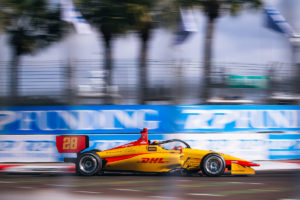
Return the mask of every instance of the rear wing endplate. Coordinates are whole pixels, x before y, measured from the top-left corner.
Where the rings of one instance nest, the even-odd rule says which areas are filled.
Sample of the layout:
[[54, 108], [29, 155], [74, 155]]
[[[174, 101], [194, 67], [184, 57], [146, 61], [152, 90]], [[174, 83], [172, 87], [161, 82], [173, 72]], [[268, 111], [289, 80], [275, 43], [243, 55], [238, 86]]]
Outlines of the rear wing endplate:
[[78, 153], [83, 150], [89, 147], [89, 137], [87, 136], [75, 136], [68, 135], [64, 136], [56, 136], [56, 146], [59, 153]]

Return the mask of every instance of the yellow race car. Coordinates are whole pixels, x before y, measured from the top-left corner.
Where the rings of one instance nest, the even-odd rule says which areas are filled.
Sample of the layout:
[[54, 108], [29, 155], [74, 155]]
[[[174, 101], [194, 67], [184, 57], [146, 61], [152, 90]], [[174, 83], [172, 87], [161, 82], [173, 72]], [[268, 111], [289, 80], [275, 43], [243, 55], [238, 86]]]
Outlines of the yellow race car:
[[76, 167], [76, 172], [81, 175], [89, 176], [102, 174], [103, 171], [128, 171], [141, 172], [164, 173], [164, 172], [180, 174], [195, 173], [201, 173], [207, 176], [222, 176], [226, 170], [232, 174], [244, 175], [255, 174], [255, 170], [250, 167], [259, 166], [258, 164], [228, 155], [212, 151], [192, 149], [186, 142], [176, 139], [161, 141], [156, 141], [152, 142], [148, 140], [148, 135], [147, 130], [145, 127], [141, 133], [141, 137], [136, 141], [110, 149], [102, 151], [89, 147], [89, 140], [87, 136], [56, 136], [56, 144], [57, 148], [60, 153], [77, 153], [77, 158], [75, 159]]

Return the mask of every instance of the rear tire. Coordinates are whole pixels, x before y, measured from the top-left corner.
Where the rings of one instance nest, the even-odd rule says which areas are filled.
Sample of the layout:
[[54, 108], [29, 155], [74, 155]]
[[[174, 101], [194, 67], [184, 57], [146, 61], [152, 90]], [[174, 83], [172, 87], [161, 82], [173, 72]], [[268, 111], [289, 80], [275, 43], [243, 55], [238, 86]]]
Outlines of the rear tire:
[[76, 160], [76, 170], [77, 174], [81, 175], [90, 176], [94, 175], [101, 174], [102, 166], [102, 161], [100, 157], [94, 152], [87, 152], [80, 155], [79, 156]]
[[223, 175], [226, 167], [224, 158], [220, 155], [216, 153], [211, 153], [209, 154], [208, 154], [202, 159], [201, 166], [202, 173], [207, 176], [214, 176], [214, 177]]

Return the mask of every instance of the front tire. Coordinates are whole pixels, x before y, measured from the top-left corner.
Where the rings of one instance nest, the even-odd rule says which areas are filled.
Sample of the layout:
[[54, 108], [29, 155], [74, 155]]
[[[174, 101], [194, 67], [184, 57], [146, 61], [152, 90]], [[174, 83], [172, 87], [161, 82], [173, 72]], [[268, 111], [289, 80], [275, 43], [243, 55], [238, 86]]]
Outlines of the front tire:
[[211, 153], [209, 154], [208, 154], [202, 159], [201, 166], [202, 173], [207, 176], [212, 176], [216, 177], [217, 176], [221, 176], [224, 172], [226, 167], [224, 158], [220, 155], [216, 153]]
[[80, 155], [79, 156], [76, 161], [76, 170], [77, 174], [81, 175], [90, 176], [98, 174], [100, 174], [100, 173], [102, 169], [102, 161], [100, 157], [94, 152], [87, 152]]

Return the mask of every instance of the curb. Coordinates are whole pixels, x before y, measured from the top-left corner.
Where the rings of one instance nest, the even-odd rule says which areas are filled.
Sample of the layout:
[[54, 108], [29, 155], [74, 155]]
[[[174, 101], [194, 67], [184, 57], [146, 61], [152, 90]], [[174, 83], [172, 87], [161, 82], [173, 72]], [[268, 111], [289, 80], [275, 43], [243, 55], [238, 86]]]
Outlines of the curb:
[[43, 164], [44, 163], [39, 164], [35, 163], [36, 164], [27, 163], [25, 164], [8, 165], [10, 164], [2, 165], [0, 165], [0, 172], [9, 173], [75, 173], [75, 168], [74, 164], [72, 164], [64, 163], [64, 165], [55, 163], [47, 163], [47, 165]]

